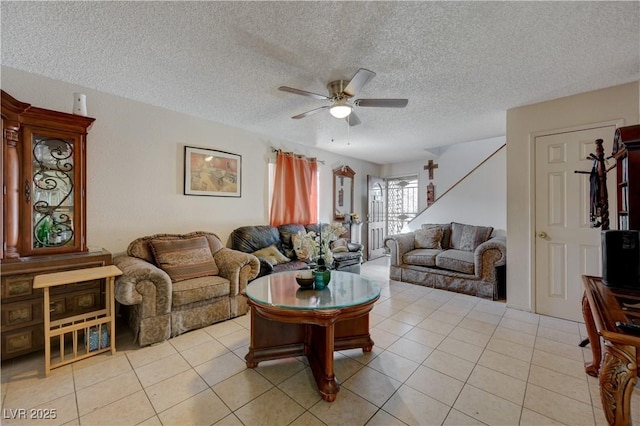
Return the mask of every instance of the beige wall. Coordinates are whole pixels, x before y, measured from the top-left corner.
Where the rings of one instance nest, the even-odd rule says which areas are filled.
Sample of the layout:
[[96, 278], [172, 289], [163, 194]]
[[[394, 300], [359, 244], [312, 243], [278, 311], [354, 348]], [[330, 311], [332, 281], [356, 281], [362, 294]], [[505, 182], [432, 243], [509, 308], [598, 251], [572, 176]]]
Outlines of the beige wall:
[[[332, 210], [332, 169], [347, 163], [356, 172], [354, 196], [356, 210], [363, 218], [366, 206], [366, 175], [380, 173], [379, 165], [321, 151], [305, 145], [290, 143], [167, 110], [2, 66], [2, 89], [17, 99], [39, 107], [71, 113], [74, 91], [86, 93], [88, 114], [96, 119], [88, 135], [87, 160], [87, 203], [88, 245], [105, 248], [115, 254], [124, 251], [130, 241], [138, 237], [155, 233], [179, 233], [197, 230], [208, 230], [217, 233], [225, 243], [231, 231], [241, 225], [268, 224], [267, 198], [268, 162], [272, 146], [319, 158], [326, 163], [320, 167], [320, 219], [330, 222]], [[231, 152], [242, 155], [242, 198], [183, 196], [183, 151], [185, 145]]]
[[[439, 147], [437, 156], [426, 152], [423, 158], [407, 162], [401, 162], [383, 165], [383, 176], [391, 178], [418, 175], [418, 211], [422, 212], [427, 206], [427, 188], [430, 182], [435, 186], [435, 195], [437, 199], [498, 149], [506, 143], [506, 135], [492, 138], [460, 143]], [[433, 179], [429, 179], [429, 172], [423, 168], [430, 159], [439, 167], [433, 171]], [[503, 174], [501, 180], [503, 181], [506, 174], [506, 163], [501, 165]], [[459, 196], [464, 197], [466, 193], [458, 193]], [[506, 199], [506, 191], [502, 194]], [[507, 213], [502, 213], [503, 218]], [[504, 222], [502, 228], [506, 228]]]
[[483, 158], [482, 161], [486, 160], [466, 178], [453, 188], [434, 204], [408, 224], [407, 229], [412, 230], [419, 229], [423, 223], [441, 223], [454, 222], [493, 227], [496, 235], [504, 236], [506, 232], [506, 148], [503, 147], [488, 158]]
[[638, 81], [627, 84], [509, 110], [507, 116], [507, 248], [508, 255], [507, 268], [507, 299], [508, 305], [515, 308], [533, 311], [535, 309], [533, 296], [534, 268], [534, 218], [533, 141], [536, 134], [597, 123], [623, 120], [624, 126], [640, 123], [640, 89]]

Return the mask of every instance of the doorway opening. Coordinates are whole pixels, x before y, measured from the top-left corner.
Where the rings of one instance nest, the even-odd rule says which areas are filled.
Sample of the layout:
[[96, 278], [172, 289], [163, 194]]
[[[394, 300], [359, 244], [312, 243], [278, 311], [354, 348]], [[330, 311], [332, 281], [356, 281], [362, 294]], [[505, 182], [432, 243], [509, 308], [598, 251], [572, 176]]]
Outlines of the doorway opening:
[[418, 175], [407, 176], [390, 178], [385, 179], [387, 188], [387, 235], [401, 233], [405, 225], [418, 215]]

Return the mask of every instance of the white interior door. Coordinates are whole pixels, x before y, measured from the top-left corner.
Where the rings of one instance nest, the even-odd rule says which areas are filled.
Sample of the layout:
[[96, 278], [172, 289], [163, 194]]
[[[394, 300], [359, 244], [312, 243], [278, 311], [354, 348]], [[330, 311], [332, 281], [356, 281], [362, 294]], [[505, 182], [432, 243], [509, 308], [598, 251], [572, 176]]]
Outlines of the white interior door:
[[[586, 274], [601, 276], [601, 255], [600, 228], [591, 228], [589, 217], [589, 174], [575, 174], [575, 170], [590, 171], [594, 162], [587, 159], [590, 153], [595, 153], [595, 139], [602, 139], [606, 157], [611, 153], [615, 125], [543, 136], [535, 138], [535, 170], [536, 174], [535, 278], [536, 313], [582, 322], [581, 300], [583, 292], [581, 275]], [[611, 171], [607, 177], [611, 223], [615, 224], [615, 174]]]

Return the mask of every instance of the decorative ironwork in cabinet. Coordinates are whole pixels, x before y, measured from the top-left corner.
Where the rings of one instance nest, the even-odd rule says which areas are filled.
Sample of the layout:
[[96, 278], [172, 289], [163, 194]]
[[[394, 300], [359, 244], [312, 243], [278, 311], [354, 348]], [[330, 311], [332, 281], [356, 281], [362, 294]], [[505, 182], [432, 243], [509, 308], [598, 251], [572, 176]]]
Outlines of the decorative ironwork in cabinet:
[[75, 199], [74, 184], [77, 180], [74, 175], [77, 169], [74, 159], [77, 143], [73, 138], [45, 136], [33, 133], [27, 136], [32, 148], [31, 163], [31, 170], [26, 172], [25, 189], [26, 202], [30, 204], [28, 209], [31, 214], [31, 219], [27, 224], [32, 240], [30, 249], [34, 250], [40, 248], [76, 247], [74, 219]]

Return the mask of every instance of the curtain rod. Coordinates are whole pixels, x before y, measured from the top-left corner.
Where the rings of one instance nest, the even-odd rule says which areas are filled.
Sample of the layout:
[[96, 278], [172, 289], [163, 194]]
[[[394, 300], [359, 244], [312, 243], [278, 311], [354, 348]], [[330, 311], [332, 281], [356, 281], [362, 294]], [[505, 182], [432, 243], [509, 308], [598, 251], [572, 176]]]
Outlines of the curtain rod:
[[[271, 148], [272, 152], [279, 152], [284, 150], [273, 148]], [[325, 165], [325, 161], [323, 160], [318, 160], [316, 157], [316, 162]], [[301, 154], [297, 154], [293, 153], [295, 155], [301, 156], [306, 158], [308, 157]], [[286, 152], [285, 150], [284, 152]]]

